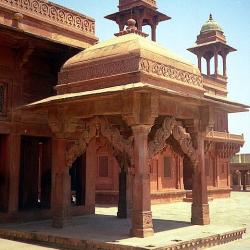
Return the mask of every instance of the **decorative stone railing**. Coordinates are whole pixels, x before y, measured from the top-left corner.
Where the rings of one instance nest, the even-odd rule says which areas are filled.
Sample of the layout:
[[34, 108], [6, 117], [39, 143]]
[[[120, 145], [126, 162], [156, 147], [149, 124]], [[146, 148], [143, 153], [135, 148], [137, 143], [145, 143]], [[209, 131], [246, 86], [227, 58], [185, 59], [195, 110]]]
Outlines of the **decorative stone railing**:
[[156, 0], [144, 0], [144, 2], [146, 2], [151, 5], [156, 6]]
[[95, 21], [92, 19], [86, 16], [70, 10], [66, 8], [44, 0], [0, 0], [0, 6], [6, 6], [11, 9], [13, 9], [23, 14], [29, 14], [45, 19], [49, 22], [67, 26], [71, 28], [93, 34], [95, 34]]
[[[119, 2], [119, 6], [122, 10], [124, 6], [125, 7], [131, 5], [129, 4], [134, 4], [132, 3], [136, 1], [132, 0], [120, 0]], [[156, 7], [157, 3], [156, 5], [156, 0], [142, 0], [140, 1], [148, 4], [154, 7]]]
[[208, 133], [206, 137], [207, 140], [212, 140], [217, 141], [215, 140], [224, 141], [233, 142], [235, 143], [244, 144], [244, 135], [239, 135], [231, 134], [226, 132], [212, 131]]

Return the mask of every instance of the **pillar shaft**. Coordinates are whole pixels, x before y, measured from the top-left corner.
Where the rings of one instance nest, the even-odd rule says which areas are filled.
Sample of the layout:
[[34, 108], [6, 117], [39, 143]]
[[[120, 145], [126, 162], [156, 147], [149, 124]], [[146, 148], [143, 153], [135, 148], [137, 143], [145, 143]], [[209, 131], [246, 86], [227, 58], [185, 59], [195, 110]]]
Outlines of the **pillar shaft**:
[[53, 147], [52, 151], [53, 155], [52, 176], [52, 203], [53, 223], [53, 227], [61, 228], [65, 225], [69, 223], [71, 219], [71, 212], [70, 214], [71, 206], [71, 181], [68, 168], [66, 165], [65, 151], [66, 153], [67, 140], [63, 139], [53, 139]]
[[8, 135], [7, 146], [8, 151], [7, 155], [9, 182], [9, 191], [8, 208], [8, 212], [10, 213], [18, 211], [19, 191], [19, 175], [20, 159], [20, 155], [21, 139], [20, 135], [14, 134]]
[[223, 57], [223, 76], [226, 77], [227, 77], [227, 68], [226, 59], [226, 55], [223, 55], [222, 59]]
[[208, 58], [206, 59], [207, 65], [207, 75], [210, 75], [210, 59]]
[[215, 51], [214, 58], [214, 70], [215, 70], [214, 74], [217, 75], [218, 75], [218, 53], [219, 52]]
[[132, 127], [134, 135], [134, 156], [135, 172], [133, 190], [133, 199], [132, 222], [132, 227], [131, 232], [133, 236], [140, 237], [145, 237], [153, 235], [154, 231], [153, 230], [152, 215], [151, 208], [150, 185], [150, 175], [148, 161], [148, 134], [151, 126], [145, 125], [138, 125]]
[[243, 181], [242, 185], [243, 183], [243, 190], [246, 191], [247, 189], [247, 171], [242, 171], [242, 176], [243, 174], [242, 179], [242, 183]]
[[122, 167], [120, 172], [119, 175], [119, 195], [118, 208], [117, 217], [120, 218], [127, 218], [127, 205], [126, 188], [126, 173], [124, 167]]
[[207, 183], [205, 171], [205, 162], [204, 147], [204, 143], [205, 133], [198, 133], [197, 138], [197, 147], [198, 163], [194, 170], [193, 179], [193, 186], [192, 197], [193, 201], [192, 206], [192, 216], [191, 220], [192, 224], [201, 225], [205, 225], [210, 223], [209, 214], [208, 196], [207, 187]]
[[151, 35], [152, 41], [156, 41], [156, 24], [152, 24], [154, 25], [151, 25]]
[[201, 55], [197, 55], [198, 61], [198, 67], [200, 71], [201, 73], [202, 71], [202, 63], [201, 59], [202, 59]]

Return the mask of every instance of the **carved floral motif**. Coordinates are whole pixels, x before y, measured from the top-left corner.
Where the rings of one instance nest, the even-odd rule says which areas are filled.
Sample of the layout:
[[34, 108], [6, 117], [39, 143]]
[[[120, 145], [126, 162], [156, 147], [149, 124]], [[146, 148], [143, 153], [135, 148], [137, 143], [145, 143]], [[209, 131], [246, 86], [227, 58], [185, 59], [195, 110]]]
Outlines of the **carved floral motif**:
[[79, 68], [75, 69], [71, 69], [69, 73], [69, 71], [61, 72], [59, 75], [59, 84], [74, 83], [72, 82], [82, 81], [90, 79], [98, 78], [115, 75], [115, 74], [119, 74], [126, 73], [138, 70], [138, 60], [134, 58], [124, 60], [116, 61], [101, 63], [89, 66], [83, 66]]
[[73, 162], [84, 152], [85, 152], [89, 143], [93, 138], [97, 138], [101, 136], [105, 137], [113, 147], [115, 152], [126, 153], [128, 156], [132, 164], [133, 160], [133, 148], [132, 144], [133, 142], [133, 138], [126, 139], [121, 135], [119, 129], [115, 128], [109, 123], [107, 119], [99, 117], [95, 117], [89, 121], [82, 121], [81, 134], [78, 140], [76, 140], [74, 144], [69, 147], [66, 153], [66, 163], [68, 167], [72, 166]]
[[142, 58], [140, 61], [140, 70], [166, 78], [171, 79], [177, 80], [188, 85], [191, 85], [195, 87], [199, 87], [202, 88], [203, 86], [203, 81], [201, 76], [179, 69], [169, 65], [163, 64], [150, 60]]
[[156, 132], [154, 138], [149, 143], [149, 157], [151, 158], [155, 155], [162, 151], [166, 146], [166, 140], [172, 135], [179, 144], [184, 154], [186, 154], [194, 165], [195, 167], [197, 164], [197, 155], [196, 151], [193, 146], [192, 140], [190, 134], [186, 132], [185, 128], [178, 123], [175, 119], [174, 117], [166, 117], [163, 122], [161, 126]]
[[169, 79], [180, 81], [181, 83], [195, 87], [203, 88], [202, 77], [198, 75], [185, 71], [181, 70], [169, 65], [166, 65], [143, 58], [129, 58], [110, 62], [106, 62], [102, 64], [88, 66], [88, 65], [73, 69], [69, 71], [62, 71], [59, 75], [59, 84], [64, 84], [76, 82], [91, 79], [104, 77], [132, 72], [139, 71], [143, 71], [150, 74], [155, 75]]
[[82, 31], [87, 32], [94, 34], [95, 32], [95, 22], [92, 20], [84, 16], [57, 5], [40, 0], [0, 0], [0, 4], [8, 5], [8, 6], [16, 8], [18, 11], [22, 11], [27, 12], [34, 15], [37, 15], [50, 21], [62, 24]]

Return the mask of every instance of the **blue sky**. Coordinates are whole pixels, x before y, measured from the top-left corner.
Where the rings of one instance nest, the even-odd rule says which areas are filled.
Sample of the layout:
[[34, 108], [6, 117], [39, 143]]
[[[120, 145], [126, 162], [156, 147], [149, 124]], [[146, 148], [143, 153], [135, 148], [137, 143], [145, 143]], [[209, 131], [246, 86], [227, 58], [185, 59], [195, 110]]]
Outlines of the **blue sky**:
[[[220, 24], [224, 31], [227, 38], [228, 44], [237, 49], [238, 51], [230, 54], [228, 57], [228, 63], [227, 67], [229, 80], [228, 86], [229, 94], [229, 99], [250, 105], [250, 0], [194, 0], [157, 0], [159, 10], [172, 17], [170, 21], [164, 22], [159, 25], [157, 33], [157, 41], [193, 63], [197, 64], [195, 56], [186, 50], [193, 45], [202, 25], [206, 22], [210, 13], [212, 13], [215, 20]], [[51, 0], [54, 2], [70, 8], [90, 16], [96, 19], [96, 33], [101, 41], [111, 38], [114, 33], [118, 31], [118, 26], [113, 22], [102, 18], [106, 15], [117, 11], [118, 0]], [[244, 133], [246, 142], [241, 152], [244, 153], [250, 153], [250, 113], [242, 113], [238, 114], [233, 114], [229, 116], [229, 129], [231, 133], [239, 134]]]

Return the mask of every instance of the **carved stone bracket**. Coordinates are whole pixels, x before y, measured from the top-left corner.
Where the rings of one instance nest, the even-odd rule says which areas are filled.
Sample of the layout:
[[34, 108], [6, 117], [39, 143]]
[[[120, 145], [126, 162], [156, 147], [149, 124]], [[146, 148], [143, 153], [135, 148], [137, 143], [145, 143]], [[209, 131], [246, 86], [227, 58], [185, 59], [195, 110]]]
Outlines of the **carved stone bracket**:
[[96, 117], [87, 121], [82, 121], [81, 132], [79, 139], [74, 142], [68, 149], [66, 153], [66, 163], [68, 167], [71, 167], [74, 161], [84, 152], [85, 152], [87, 147], [89, 143], [93, 138], [97, 138], [101, 136], [105, 137], [110, 143], [113, 146], [115, 154], [125, 154], [129, 157], [130, 164], [133, 164], [133, 137], [126, 139], [121, 135], [119, 130], [111, 125], [108, 120], [102, 117]]
[[186, 154], [194, 165], [195, 167], [197, 164], [197, 155], [196, 151], [193, 146], [191, 137], [189, 133], [187, 133], [185, 129], [180, 123], [176, 121], [174, 117], [166, 117], [163, 122], [161, 126], [156, 132], [154, 138], [149, 143], [149, 157], [151, 158], [155, 155], [161, 152], [166, 146], [166, 140], [171, 136], [169, 135], [173, 135], [174, 139], [178, 142], [184, 154]]
[[241, 146], [240, 144], [232, 143], [227, 142], [229, 143], [224, 142], [226, 143], [216, 143], [216, 151], [218, 156], [219, 154], [219, 157], [224, 158], [230, 158], [234, 155], [240, 151]]

